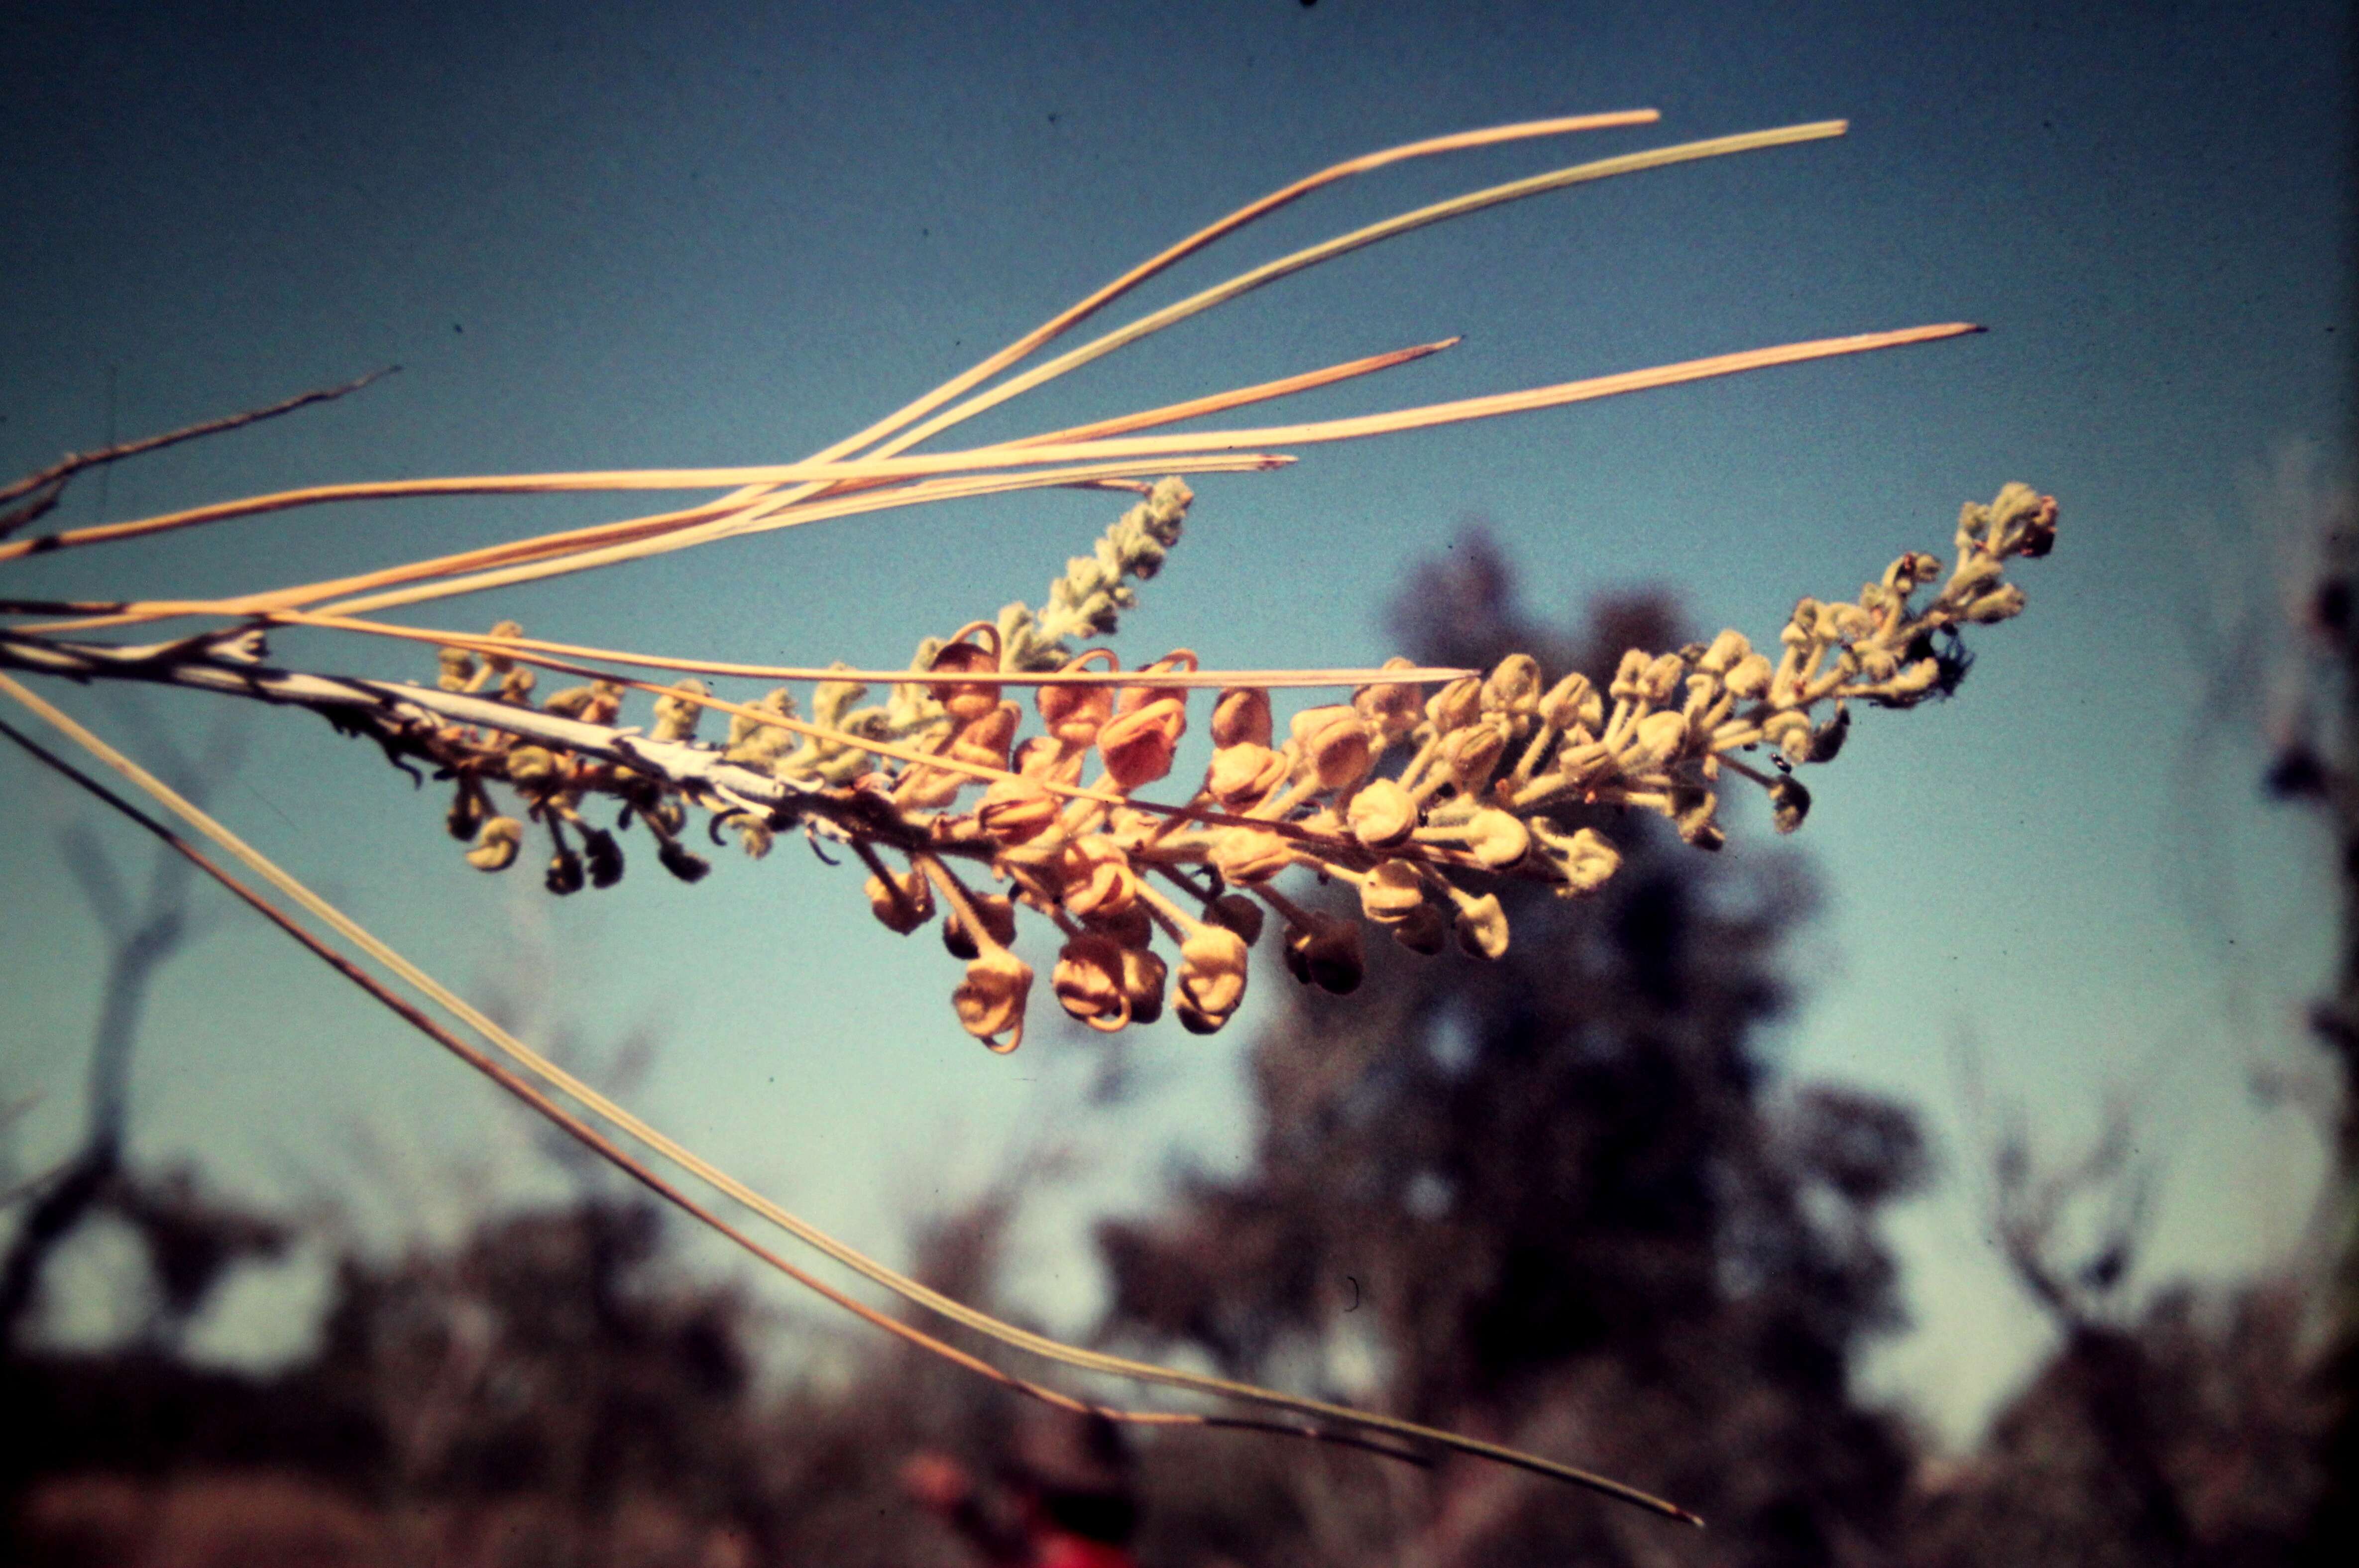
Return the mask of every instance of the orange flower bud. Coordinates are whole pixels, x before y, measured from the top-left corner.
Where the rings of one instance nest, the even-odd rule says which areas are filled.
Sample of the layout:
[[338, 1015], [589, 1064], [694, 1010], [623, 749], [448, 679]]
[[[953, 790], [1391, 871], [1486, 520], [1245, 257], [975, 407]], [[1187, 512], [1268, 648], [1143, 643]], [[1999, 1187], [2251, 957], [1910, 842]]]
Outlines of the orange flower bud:
[[[1114, 691], [1105, 685], [1042, 685], [1036, 689], [1035, 702], [1048, 734], [1070, 746], [1086, 747], [1095, 741], [1099, 729], [1114, 712]], [[1093, 658], [1103, 658], [1111, 667], [1113, 657], [1107, 649], [1092, 649], [1062, 667], [1067, 671], [1081, 670]]]
[[[1001, 688], [995, 681], [929, 681], [928, 691], [962, 726], [992, 712], [1000, 703]], [[996, 651], [962, 639], [948, 644], [937, 652], [929, 666], [936, 673], [996, 672], [1000, 664]]]
[[1273, 735], [1269, 697], [1265, 690], [1242, 688], [1224, 690], [1219, 697], [1212, 720], [1211, 734], [1215, 746], [1223, 748], [1242, 745], [1267, 746]]
[[1052, 736], [1033, 736], [1016, 748], [1013, 760], [1015, 770], [1026, 779], [1044, 783], [1078, 784], [1087, 746], [1070, 745]]
[[1021, 718], [1020, 709], [1015, 702], [997, 702], [969, 722], [946, 748], [947, 755], [963, 762], [1005, 769], [1008, 765], [1010, 746]]
[[1162, 698], [1110, 720], [1097, 733], [1097, 746], [1107, 773], [1117, 788], [1128, 791], [1161, 778], [1169, 771], [1178, 742], [1185, 728], [1184, 704], [1177, 699]]
[[1167, 968], [1162, 959], [1145, 948], [1125, 946], [1122, 950], [1122, 989], [1129, 1006], [1131, 1021], [1143, 1025], [1157, 1022], [1163, 1012]]
[[1085, 934], [1070, 940], [1061, 950], [1052, 974], [1052, 988], [1061, 1007], [1071, 1016], [1103, 1032], [1116, 1031], [1131, 1022], [1132, 1006], [1124, 985], [1124, 949], [1107, 937]]
[[1245, 942], [1234, 932], [1218, 926], [1199, 926], [1180, 946], [1178, 1011], [1183, 1025], [1192, 1032], [1209, 1035], [1226, 1023], [1241, 1003], [1246, 984], [1248, 961]]
[[1138, 877], [1121, 845], [1105, 835], [1088, 835], [1066, 845], [1058, 861], [1058, 873], [1061, 885], [1061, 902], [1071, 914], [1085, 917], [1117, 917], [1131, 908], [1136, 897]]
[[[1119, 714], [1134, 713], [1155, 703], [1169, 700], [1185, 703], [1189, 687], [1140, 685], [1122, 688], [1115, 711]], [[1136, 671], [1141, 676], [1177, 670], [1194, 671], [1198, 667], [1197, 656], [1190, 650], [1180, 649], [1167, 655]]]
[[[953, 991], [952, 1003], [962, 1026], [996, 1053], [1013, 1051], [1021, 1042], [1024, 1014], [1035, 972], [1005, 948], [995, 948], [968, 963], [965, 980]], [[1010, 1031], [1005, 1043], [995, 1038], [1003, 1031]]]
[[[1006, 895], [971, 894], [967, 897], [982, 923], [984, 934], [994, 942], [1003, 946], [1015, 939], [1015, 918], [1012, 899]], [[946, 911], [942, 932], [945, 948], [955, 957], [970, 960], [976, 958], [981, 948], [968, 929], [963, 917], [954, 905]]]
[[974, 812], [982, 830], [1004, 846], [1030, 842], [1057, 820], [1061, 805], [1060, 799], [1030, 779], [1017, 778], [996, 780], [985, 791]]
[[1321, 789], [1333, 790], [1350, 788], [1364, 777], [1375, 757], [1366, 725], [1357, 710], [1346, 705], [1330, 705], [1300, 711], [1291, 720], [1290, 734], [1299, 754], [1314, 774]]
[[1044, 685], [1038, 689], [1036, 703], [1049, 735], [1070, 746], [1086, 746], [1095, 741], [1100, 728], [1113, 713], [1114, 694], [1111, 689], [1101, 686], [1068, 685]]
[[1205, 789], [1224, 807], [1233, 811], [1243, 811], [1261, 802], [1284, 784], [1289, 768], [1286, 759], [1265, 745], [1238, 741], [1217, 749], [1206, 776]]
[[865, 889], [874, 914], [882, 924], [897, 934], [908, 934], [930, 919], [935, 909], [930, 887], [923, 874], [912, 868], [908, 872], [889, 874], [891, 881], [873, 876], [866, 879]]

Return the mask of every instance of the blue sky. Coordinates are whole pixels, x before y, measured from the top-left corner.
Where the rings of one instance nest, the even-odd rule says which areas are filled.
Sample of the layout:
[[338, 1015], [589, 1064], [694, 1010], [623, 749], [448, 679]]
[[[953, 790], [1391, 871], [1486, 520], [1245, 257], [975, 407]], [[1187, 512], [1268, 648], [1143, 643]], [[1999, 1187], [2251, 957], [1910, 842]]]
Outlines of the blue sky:
[[[1407, 237], [1264, 291], [981, 420], [978, 436], [1051, 427], [1462, 332], [1453, 354], [1297, 405], [1304, 418], [1504, 389], [1801, 338], [1961, 319], [1992, 329], [1975, 339], [1308, 453], [1285, 474], [1203, 480], [1188, 536], [1119, 644], [1140, 659], [1182, 643], [1227, 666], [1373, 662], [1387, 652], [1381, 611], [1406, 572], [1479, 517], [1554, 614], [1635, 582], [1673, 584], [1698, 626], [1770, 635], [1798, 593], [1848, 593], [1904, 547], [1945, 551], [1957, 505], [2020, 477], [2062, 498], [2064, 544], [2022, 572], [2031, 611], [1989, 635], [1960, 702], [1861, 725], [1799, 841], [1825, 884], [1827, 914], [1797, 939], [1810, 1000], [1777, 1042], [1790, 1070], [1871, 1083], [1926, 1109], [1951, 1178], [1896, 1223], [1919, 1328], [1878, 1360], [1877, 1382], [1961, 1432], [2042, 1343], [1982, 1234], [1959, 1055], [2061, 1146], [2125, 1097], [2161, 1181], [2147, 1279], [2280, 1263], [2299, 1240], [2318, 1162], [2307, 1116], [2251, 1086], [2311, 1062], [2293, 1021], [2328, 950], [2321, 840], [2255, 793], [2262, 692], [2204, 634], [2273, 611], [2286, 473], [2335, 483], [2349, 418], [2348, 46], [2337, 6], [1988, 6], [1929, 21], [1921, 7], [1162, 4], [1077, 6], [432, 7], [299, 16], [273, 7], [22, 6], [0, 25], [16, 81], [0, 110], [0, 469], [241, 408], [398, 361], [402, 375], [351, 401], [82, 482], [61, 515], [74, 524], [300, 483], [377, 475], [759, 462], [798, 456], [868, 422], [1212, 217], [1330, 161], [1423, 136], [1542, 114], [1652, 105], [1661, 125], [1434, 159], [1349, 182], [1234, 238], [1142, 297], [1156, 304], [1284, 250], [1445, 194], [1602, 154], [1795, 121], [1848, 117], [1848, 138], [1584, 187]], [[1208, 1043], [1164, 1027], [1134, 1045], [1153, 1091], [1114, 1122], [1075, 1110], [1086, 1052], [1052, 1046], [991, 1060], [952, 1027], [948, 960], [868, 923], [851, 877], [791, 851], [687, 889], [649, 875], [564, 904], [460, 865], [430, 800], [300, 715], [250, 714], [223, 816], [451, 982], [538, 996], [542, 1026], [662, 1040], [635, 1102], [801, 1213], [890, 1254], [905, 1224], [1037, 1142], [1075, 1141], [1088, 1174], [1043, 1202], [1018, 1263], [1043, 1312], [1074, 1323], [1093, 1290], [1081, 1225], [1095, 1207], [1143, 1201], [1173, 1149], [1218, 1162], [1240, 1149], [1239, 1029]], [[226, 912], [160, 990], [136, 1088], [142, 1155], [193, 1154], [235, 1189], [353, 1204], [375, 1235], [449, 1225], [484, 1184], [527, 1181], [514, 1122], [473, 1079]], [[831, 524], [435, 611], [657, 652], [899, 665], [917, 637], [1029, 597], [1111, 518], [1105, 499], [1061, 493]], [[81, 806], [1, 757], [0, 852], [17, 920], [1, 961], [0, 1082], [38, 1100], [15, 1138], [22, 1170], [71, 1135], [97, 942], [57, 847]], [[326, 510], [33, 563], [20, 592], [197, 593], [294, 581], [613, 513], [594, 498]], [[139, 713], [201, 736], [219, 703], [80, 698], [77, 706], [135, 742]], [[266, 1345], [291, 1298], [258, 1290], [211, 1333], [223, 1346]], [[423, 676], [378, 648], [286, 639], [286, 656]], [[1753, 812], [1729, 854], [1781, 853]]]

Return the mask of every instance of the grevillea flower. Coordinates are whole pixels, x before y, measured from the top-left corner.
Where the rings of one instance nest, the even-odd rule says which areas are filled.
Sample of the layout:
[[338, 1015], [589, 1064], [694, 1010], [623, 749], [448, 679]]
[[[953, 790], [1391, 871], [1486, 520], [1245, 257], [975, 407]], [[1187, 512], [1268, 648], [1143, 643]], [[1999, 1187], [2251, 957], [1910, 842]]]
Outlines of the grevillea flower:
[[1113, 839], [1103, 835], [1089, 835], [1065, 845], [1057, 863], [1063, 907], [1072, 914], [1083, 917], [1117, 917], [1130, 909], [1137, 893], [1138, 878], [1124, 848]]
[[1164, 777], [1170, 769], [1178, 742], [1185, 729], [1185, 706], [1180, 697], [1160, 697], [1136, 710], [1119, 714], [1097, 731], [1096, 746], [1109, 779], [1117, 789], [1128, 791]]
[[1322, 790], [1347, 789], [1365, 777], [1374, 757], [1367, 724], [1356, 710], [1345, 704], [1308, 709], [1295, 714], [1290, 730], [1292, 742], [1303, 762]]
[[1085, 933], [1069, 940], [1060, 951], [1052, 974], [1052, 988], [1060, 1006], [1071, 1016], [1103, 1032], [1118, 1030], [1133, 1020], [1133, 1008], [1125, 980], [1125, 950], [1110, 937]]
[[1248, 975], [1246, 943], [1234, 932], [1220, 927], [1199, 924], [1181, 944], [1177, 1010], [1184, 1026], [1195, 1033], [1212, 1033], [1227, 1022], [1242, 1001]]
[[[962, 1027], [997, 1054], [1012, 1051], [1020, 1044], [1025, 1012], [1035, 972], [1004, 947], [994, 946], [968, 963], [964, 980], [954, 991], [951, 1003]], [[1008, 1037], [1003, 1041], [997, 1038], [1004, 1030]]]
[[1285, 757], [1265, 745], [1243, 741], [1221, 746], [1216, 750], [1207, 773], [1205, 790], [1231, 811], [1244, 811], [1271, 797], [1285, 782], [1289, 770]]
[[1345, 814], [1346, 824], [1358, 842], [1372, 849], [1389, 850], [1407, 843], [1419, 823], [1419, 811], [1415, 799], [1395, 779], [1381, 778], [1371, 780], [1353, 794]]
[[1273, 735], [1270, 703], [1267, 691], [1253, 688], [1226, 689], [1219, 695], [1210, 729], [1214, 746], [1223, 748], [1240, 745], [1268, 746]]

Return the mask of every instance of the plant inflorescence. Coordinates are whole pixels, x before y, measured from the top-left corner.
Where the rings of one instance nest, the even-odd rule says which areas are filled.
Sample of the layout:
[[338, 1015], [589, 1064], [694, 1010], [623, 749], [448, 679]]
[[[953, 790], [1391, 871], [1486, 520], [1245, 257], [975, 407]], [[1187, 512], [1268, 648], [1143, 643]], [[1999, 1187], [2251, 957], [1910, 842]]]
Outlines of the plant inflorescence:
[[[1720, 789], [1732, 777], [1767, 790], [1777, 829], [1799, 827], [1810, 802], [1797, 768], [1832, 760], [1860, 707], [1908, 707], [1952, 689], [1964, 666], [1960, 630], [2012, 617], [2024, 603], [2005, 565], [2053, 546], [2057, 505], [2019, 484], [1962, 511], [1950, 563], [1908, 551], [1849, 600], [1802, 599], [1769, 646], [1732, 631], [1682, 648], [1629, 650], [1603, 686], [1516, 654], [1490, 669], [1212, 671], [1183, 648], [1125, 670], [1102, 640], [1178, 540], [1193, 495], [1182, 475], [1259, 472], [1294, 460], [1277, 449], [1498, 416], [1783, 365], [1947, 339], [1979, 329], [1951, 322], [1776, 346], [1387, 413], [1246, 429], [1145, 432], [1393, 369], [1453, 346], [1449, 338], [1060, 430], [958, 451], [910, 449], [1049, 379], [1286, 275], [1421, 225], [1589, 181], [1841, 135], [1835, 121], [1675, 145], [1577, 164], [1428, 205], [1267, 262], [1023, 371], [1015, 366], [1149, 278], [1267, 212], [1346, 177], [1456, 149], [1653, 122], [1638, 110], [1445, 136], [1332, 165], [1201, 230], [902, 409], [801, 462], [731, 468], [473, 476], [315, 486], [16, 539], [87, 469], [355, 390], [362, 383], [53, 464], [0, 494], [0, 562], [306, 506], [408, 496], [708, 488], [720, 494], [691, 506], [213, 600], [0, 598], [0, 692], [45, 720], [303, 912], [282, 910], [163, 824], [5, 725], [0, 730], [187, 854], [361, 988], [677, 1207], [871, 1323], [1037, 1397], [1072, 1406], [1072, 1396], [1013, 1377], [814, 1280], [647, 1162], [659, 1159], [874, 1283], [999, 1343], [1070, 1367], [1289, 1411], [1286, 1423], [1086, 1406], [1114, 1419], [1248, 1425], [1363, 1444], [1415, 1463], [1454, 1450], [1572, 1482], [1680, 1519], [1679, 1508], [1558, 1461], [1387, 1416], [1059, 1344], [958, 1303], [829, 1236], [569, 1074], [8, 673], [143, 681], [311, 709], [448, 795], [447, 827], [482, 871], [536, 866], [552, 894], [612, 886], [646, 850], [672, 876], [696, 882], [727, 834], [756, 858], [794, 833], [858, 861], [874, 918], [904, 934], [932, 924], [966, 967], [951, 997], [960, 1024], [998, 1051], [1017, 1046], [1037, 975], [1012, 949], [1020, 914], [1059, 933], [1049, 988], [1067, 1014], [1108, 1032], [1171, 1014], [1190, 1030], [1217, 1030], [1238, 1011], [1255, 945], [1265, 941], [1299, 981], [1342, 993], [1359, 984], [1367, 925], [1416, 951], [1496, 958], [1509, 942], [1502, 880], [1523, 879], [1578, 898], [1614, 875], [1618, 852], [1586, 819], [1602, 808], [1659, 813], [1692, 845], [1718, 847]], [[481, 635], [371, 620], [370, 615], [733, 538], [894, 507], [1052, 486], [1123, 491], [1137, 499], [1035, 608], [1019, 604], [921, 643], [906, 670], [751, 666], [536, 640], [507, 621]], [[438, 648], [432, 682], [273, 666], [268, 637], [295, 625]], [[1213, 744], [1201, 781], [1163, 794], [1192, 713]], [[1303, 875], [1355, 891], [1359, 920], [1300, 895]], [[167, 641], [123, 642], [104, 633], [194, 620]], [[1275, 694], [1310, 687], [1340, 694], [1283, 715]], [[715, 694], [720, 681], [781, 682], [746, 702]]]

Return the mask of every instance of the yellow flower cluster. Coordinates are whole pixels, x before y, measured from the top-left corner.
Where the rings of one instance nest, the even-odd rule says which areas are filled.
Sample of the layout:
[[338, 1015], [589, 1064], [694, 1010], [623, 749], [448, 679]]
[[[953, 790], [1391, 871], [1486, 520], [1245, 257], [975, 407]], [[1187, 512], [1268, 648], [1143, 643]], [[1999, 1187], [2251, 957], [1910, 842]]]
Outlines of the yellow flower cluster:
[[[734, 715], [722, 758], [799, 791], [766, 817], [661, 774], [454, 725], [435, 755], [459, 787], [450, 822], [477, 866], [499, 870], [517, 858], [523, 824], [491, 810], [485, 782], [504, 780], [554, 838], [550, 889], [610, 885], [623, 866], [615, 838], [581, 817], [586, 794], [611, 794], [656, 836], [665, 866], [692, 881], [707, 866], [678, 843], [689, 805], [734, 822], [755, 855], [793, 822], [848, 844], [868, 867], [867, 899], [877, 920], [906, 935], [940, 916], [944, 944], [967, 965], [951, 1000], [962, 1027], [1000, 1051], [1019, 1042], [1036, 971], [1014, 953], [1019, 908], [1060, 932], [1049, 987], [1069, 1016], [1106, 1032], [1172, 1014], [1194, 1032], [1217, 1030], [1238, 1010], [1266, 913], [1278, 917], [1282, 961], [1299, 982], [1347, 993], [1364, 975], [1363, 923], [1302, 906], [1273, 885], [1293, 866], [1356, 889], [1361, 917], [1412, 951], [1497, 958], [1510, 941], [1496, 879], [1513, 876], [1576, 898], [1601, 888], [1620, 865], [1612, 842], [1571, 817], [1608, 806], [1661, 813], [1691, 845], [1719, 847], [1719, 785], [1730, 774], [1764, 787], [1780, 833], [1799, 826], [1810, 800], [1793, 769], [1836, 757], [1857, 703], [1902, 708], [1952, 689], [1964, 666], [1957, 628], [2007, 619], [2023, 607], [2022, 590], [2002, 579], [2006, 559], [2046, 555], [2056, 539], [2055, 501], [2011, 485], [1991, 504], [1963, 509], [1953, 572], [1928, 554], [1907, 552], [1850, 602], [1799, 601], [1770, 653], [1734, 631], [1669, 652], [1627, 651], [1603, 689], [1579, 671], [1552, 678], [1525, 654], [1434, 688], [1385, 681], [1291, 714], [1280, 740], [1267, 690], [1221, 689], [1210, 702], [1211, 762], [1187, 799], [1157, 806], [1134, 797], [1170, 775], [1189, 724], [1196, 654], [1183, 648], [1126, 674], [1102, 647], [1061, 665], [1104, 680], [1033, 685], [1028, 716], [1008, 680], [1047, 661], [1041, 630], [1020, 607], [920, 647], [919, 663], [884, 705], [861, 708], [858, 681], [821, 681], [812, 695], [814, 735], [789, 732], [794, 701], [783, 688]], [[1124, 523], [1131, 543], [1077, 561], [1051, 626], [1102, 613], [1141, 542], [1158, 561], [1186, 495], [1162, 489]], [[445, 649], [442, 688], [474, 691], [497, 674], [503, 702], [530, 707], [529, 670]], [[653, 740], [690, 746], [710, 692], [688, 679], [657, 700]], [[602, 681], [551, 696], [542, 711], [600, 724], [616, 717], [621, 689]], [[993, 891], [961, 878], [954, 863], [982, 870]]]

